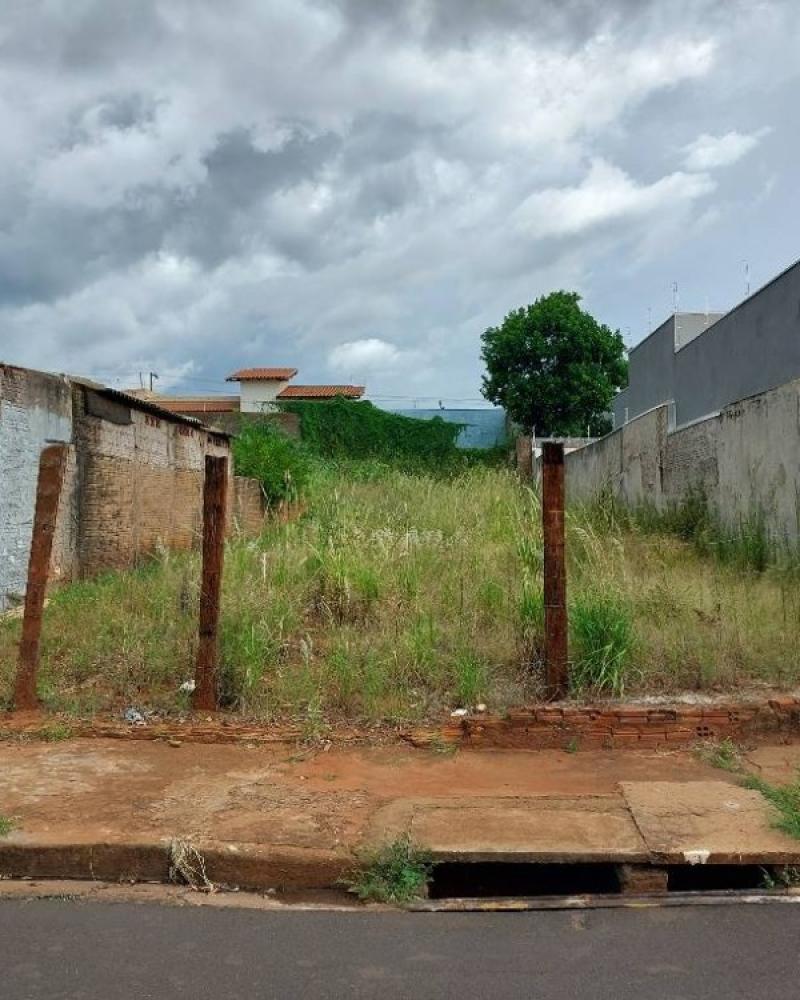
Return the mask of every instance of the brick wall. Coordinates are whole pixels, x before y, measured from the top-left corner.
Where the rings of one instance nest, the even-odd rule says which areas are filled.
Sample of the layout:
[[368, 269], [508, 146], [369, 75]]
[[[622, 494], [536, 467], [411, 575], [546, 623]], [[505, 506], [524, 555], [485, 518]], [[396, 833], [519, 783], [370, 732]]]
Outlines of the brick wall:
[[739, 740], [763, 734], [796, 729], [800, 715], [800, 701], [789, 695], [758, 702], [736, 703], [677, 704], [661, 707], [627, 704], [558, 707], [554, 705], [512, 710], [503, 716], [475, 715], [454, 721], [440, 730], [419, 730], [406, 734], [406, 738], [421, 747], [442, 741], [461, 746], [500, 749], [641, 749], [653, 747], [667, 748], [729, 738]]
[[257, 535], [262, 530], [266, 511], [264, 495], [261, 487], [258, 481], [249, 478], [236, 476], [234, 480], [233, 503], [229, 505], [230, 517], [229, 532], [247, 535]]
[[260, 424], [266, 422], [287, 436], [297, 439], [301, 439], [300, 419], [297, 414], [283, 411], [267, 413], [242, 413], [238, 412], [209, 414], [207, 419], [200, 414], [191, 414], [200, 417], [209, 425], [231, 434], [236, 435], [242, 427], [250, 423]]
[[132, 565], [161, 548], [186, 549], [198, 543], [202, 528], [202, 495], [206, 454], [229, 456], [228, 440], [205, 429], [176, 422], [113, 400], [111, 406], [90, 390], [78, 388], [75, 393], [74, 431], [77, 457], [81, 514], [78, 535], [78, 558], [81, 577], [92, 576], [100, 572]]
[[[206, 455], [230, 456], [229, 439], [223, 434], [159, 413], [147, 405], [58, 376], [0, 365], [0, 612], [20, 601], [25, 592], [40, 453], [46, 442], [63, 441], [71, 444], [54, 539], [50, 579], [59, 582], [94, 576], [105, 571], [128, 567], [161, 548], [186, 549], [199, 544], [202, 527], [202, 497]], [[265, 510], [259, 485], [251, 480], [234, 479], [231, 469], [228, 516], [229, 530], [251, 535], [261, 531]]]

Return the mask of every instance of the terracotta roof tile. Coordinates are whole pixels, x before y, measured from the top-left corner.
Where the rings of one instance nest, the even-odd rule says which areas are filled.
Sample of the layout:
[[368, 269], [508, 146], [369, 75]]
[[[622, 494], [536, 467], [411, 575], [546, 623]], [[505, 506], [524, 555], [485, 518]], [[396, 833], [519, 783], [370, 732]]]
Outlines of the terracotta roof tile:
[[330, 399], [340, 396], [356, 399], [360, 398], [365, 392], [365, 386], [343, 385], [290, 385], [276, 395], [278, 399]]
[[259, 368], [248, 368], [239, 370], [228, 376], [226, 381], [247, 381], [251, 380], [284, 381], [288, 380], [297, 375], [297, 368], [263, 367]]

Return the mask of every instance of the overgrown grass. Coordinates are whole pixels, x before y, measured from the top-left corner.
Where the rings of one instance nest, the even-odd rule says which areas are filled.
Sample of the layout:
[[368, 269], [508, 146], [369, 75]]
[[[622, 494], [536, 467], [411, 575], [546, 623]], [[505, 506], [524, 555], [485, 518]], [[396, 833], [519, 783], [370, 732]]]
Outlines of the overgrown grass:
[[0, 815], [0, 838], [8, 836], [15, 828], [15, 823], [8, 817]]
[[800, 839], [800, 779], [788, 785], [777, 786], [767, 782], [757, 775], [748, 775], [743, 782], [746, 787], [759, 791], [773, 807], [775, 812], [774, 827], [794, 838]]
[[751, 509], [733, 528], [723, 523], [701, 487], [688, 490], [682, 502], [660, 511], [647, 504], [628, 510], [624, 509], [609, 495], [602, 496], [594, 506], [595, 515], [632, 528], [655, 534], [671, 533], [690, 544], [698, 554], [742, 570], [761, 572], [777, 564], [800, 571], [798, 553], [771, 536], [768, 530], [766, 511], [761, 508]]
[[[311, 737], [342, 720], [371, 724], [410, 723], [445, 717], [452, 709], [484, 703], [495, 713], [541, 696], [543, 619], [541, 512], [537, 495], [506, 470], [475, 466], [443, 475], [404, 472], [378, 461], [311, 464], [305, 516], [289, 524], [270, 522], [258, 540], [232, 539], [226, 549], [220, 645], [221, 697], [228, 709], [264, 720], [296, 720]], [[775, 565], [758, 572], [703, 555], [692, 542], [621, 517], [616, 510], [597, 507], [567, 512], [568, 597], [570, 602], [572, 679], [579, 696], [728, 690], [756, 685], [791, 686], [800, 679], [800, 591], [792, 574]], [[68, 714], [119, 711], [129, 706], [174, 713], [188, 709], [188, 696], [178, 688], [192, 676], [196, 643], [200, 559], [196, 554], [162, 553], [146, 566], [55, 591], [46, 612], [39, 691], [48, 708]], [[20, 622], [0, 620], [0, 706], [10, 702]]]
[[624, 693], [635, 643], [632, 615], [627, 604], [620, 596], [610, 592], [598, 594], [589, 591], [577, 597], [570, 608], [570, 621], [573, 638], [570, 680], [574, 692], [606, 693], [619, 697]]
[[406, 903], [425, 895], [432, 866], [429, 856], [414, 846], [409, 839], [401, 838], [374, 851], [364, 854], [355, 870], [343, 880], [343, 884], [363, 901], [390, 903]]

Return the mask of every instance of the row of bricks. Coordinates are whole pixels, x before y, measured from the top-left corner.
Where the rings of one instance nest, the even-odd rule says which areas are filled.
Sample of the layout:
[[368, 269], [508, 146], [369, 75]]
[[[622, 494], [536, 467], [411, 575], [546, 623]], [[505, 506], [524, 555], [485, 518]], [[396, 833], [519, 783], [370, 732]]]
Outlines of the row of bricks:
[[680, 721], [694, 722], [704, 720], [750, 721], [762, 713], [794, 711], [800, 710], [800, 703], [793, 701], [789, 704], [762, 706], [715, 706], [711, 708], [647, 709], [635, 710], [627, 709], [604, 711], [589, 709], [538, 709], [510, 712], [505, 720], [513, 724], [528, 724], [533, 721], [544, 723], [555, 723], [559, 722], [578, 723], [585, 721], [619, 723], [635, 722]]

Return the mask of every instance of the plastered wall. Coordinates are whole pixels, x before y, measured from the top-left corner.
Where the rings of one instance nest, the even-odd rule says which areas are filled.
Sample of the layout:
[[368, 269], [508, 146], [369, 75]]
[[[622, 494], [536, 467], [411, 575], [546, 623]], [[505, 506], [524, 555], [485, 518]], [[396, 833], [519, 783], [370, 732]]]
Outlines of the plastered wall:
[[669, 406], [658, 406], [593, 444], [565, 456], [566, 491], [569, 500], [590, 500], [606, 488], [627, 504], [650, 503], [661, 509], [684, 500], [689, 491], [701, 487], [726, 524], [733, 528], [756, 513], [762, 514], [772, 538], [795, 543], [800, 535], [800, 379], [728, 405], [717, 414], [673, 431], [668, 430]]

